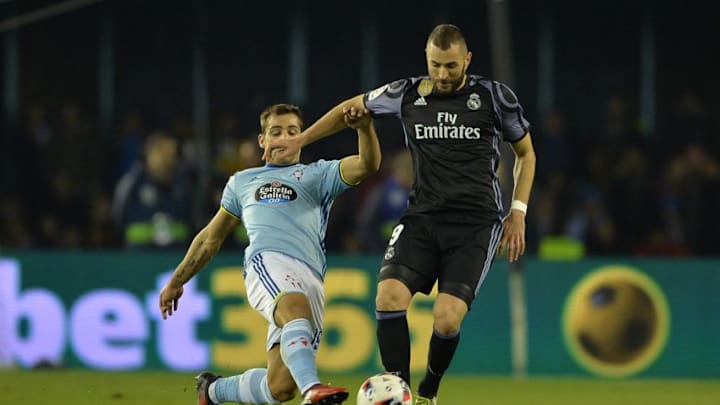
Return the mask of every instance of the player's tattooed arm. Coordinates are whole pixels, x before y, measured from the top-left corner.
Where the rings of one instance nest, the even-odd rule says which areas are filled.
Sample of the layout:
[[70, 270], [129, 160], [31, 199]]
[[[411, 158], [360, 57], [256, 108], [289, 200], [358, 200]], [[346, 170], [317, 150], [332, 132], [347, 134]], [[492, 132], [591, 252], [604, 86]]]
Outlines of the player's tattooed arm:
[[217, 253], [226, 237], [235, 227], [239, 221], [238, 219], [222, 209], [220, 209], [209, 223], [194, 238], [185, 256], [176, 269], [170, 281], [173, 285], [183, 285], [187, 282], [204, 267], [211, 258]]
[[176, 284], [183, 285], [202, 269], [210, 257], [205, 241], [202, 232], [196, 236], [194, 242], [197, 241], [197, 246], [191, 246], [186, 255], [186, 259], [177, 268], [173, 280]]
[[207, 226], [198, 233], [193, 240], [190, 247], [182, 261], [178, 266], [170, 279], [160, 292], [159, 299], [159, 305], [163, 320], [177, 311], [179, 301], [184, 291], [183, 285], [202, 269], [212, 257], [216, 254], [226, 237], [238, 223], [239, 219], [221, 208]]

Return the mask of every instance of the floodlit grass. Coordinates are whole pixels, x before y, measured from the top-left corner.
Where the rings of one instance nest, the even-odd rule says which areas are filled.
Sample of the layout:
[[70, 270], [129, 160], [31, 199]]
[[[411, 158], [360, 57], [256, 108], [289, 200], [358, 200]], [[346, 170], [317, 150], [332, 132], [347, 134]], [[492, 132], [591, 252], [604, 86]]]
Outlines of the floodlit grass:
[[[489, 377], [447, 376], [442, 386], [439, 399], [441, 405], [459, 405], [463, 404], [484, 405], [546, 405], [568, 404], [601, 405], [615, 404], [624, 405], [687, 405], [715, 405], [720, 403], [720, 380], [688, 380], [654, 379], [615, 380], [584, 378], [548, 378], [532, 377], [520, 380], [504, 377]], [[193, 375], [162, 372], [146, 372], [116, 373], [85, 371], [52, 370], [48, 371], [0, 371], [0, 404], [82, 405], [115, 404], [171, 405], [196, 404]], [[364, 377], [359, 376], [326, 377], [329, 383], [348, 387], [351, 391], [351, 398], [345, 403], [355, 405], [355, 392]], [[301, 403], [298, 398], [290, 404]]]

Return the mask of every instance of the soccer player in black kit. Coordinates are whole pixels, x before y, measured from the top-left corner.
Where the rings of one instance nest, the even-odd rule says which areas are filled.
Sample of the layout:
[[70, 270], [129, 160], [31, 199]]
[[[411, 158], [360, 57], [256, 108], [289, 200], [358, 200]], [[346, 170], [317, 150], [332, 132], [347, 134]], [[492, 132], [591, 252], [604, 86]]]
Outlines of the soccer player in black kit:
[[[388, 372], [397, 372], [409, 383], [410, 342], [406, 313], [413, 295], [418, 292], [428, 294], [437, 281], [439, 294], [433, 305], [434, 329], [430, 343], [426, 373], [417, 390], [415, 404], [436, 404], [440, 379], [450, 364], [459, 341], [461, 324], [490, 267], [496, 252], [502, 252], [506, 246], [509, 260], [515, 262], [525, 251], [525, 215], [535, 170], [535, 155], [523, 110], [513, 92], [504, 84], [479, 76], [466, 74], [472, 56], [460, 28], [449, 24], [441, 24], [432, 31], [426, 43], [427, 76], [398, 80], [340, 103], [305, 131], [301, 142], [305, 145], [344, 129], [343, 112], [350, 110], [369, 110], [374, 117], [394, 116], [402, 121], [407, 145], [412, 152], [415, 176], [408, 207], [393, 232], [387, 246], [379, 273], [376, 301], [377, 337], [383, 365]], [[497, 170], [500, 159], [499, 143], [509, 141], [515, 153], [513, 200], [508, 215], [503, 218], [503, 207]]]

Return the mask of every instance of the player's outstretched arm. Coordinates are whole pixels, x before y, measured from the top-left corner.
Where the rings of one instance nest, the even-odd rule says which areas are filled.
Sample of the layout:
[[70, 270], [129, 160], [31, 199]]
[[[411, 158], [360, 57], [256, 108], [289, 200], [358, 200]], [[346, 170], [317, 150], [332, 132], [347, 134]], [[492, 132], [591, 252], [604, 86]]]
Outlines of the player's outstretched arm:
[[346, 157], [342, 159], [340, 168], [343, 179], [348, 183], [354, 185], [359, 183], [365, 178], [379, 170], [381, 162], [381, 152], [379, 143], [372, 119], [370, 115], [366, 110], [353, 107], [345, 108], [343, 115], [343, 120], [348, 126], [357, 130], [358, 136], [358, 154]]
[[309, 127], [304, 130], [302, 134], [303, 140], [303, 147], [318, 140], [338, 132], [349, 125], [345, 120], [345, 111], [349, 111], [351, 108], [357, 111], [365, 111], [363, 99], [364, 95], [361, 94], [344, 101], [334, 107]]
[[202, 269], [217, 252], [225, 239], [238, 223], [238, 219], [220, 208], [215, 216], [210, 221], [194, 238], [185, 256], [174, 272], [172, 276], [160, 293], [160, 309], [164, 320], [178, 309], [178, 302], [183, 292], [183, 285]]
[[[287, 148], [283, 151], [278, 151], [275, 156], [276, 158], [283, 159], [290, 155], [292, 150], [304, 147], [316, 141], [338, 132], [344, 129], [348, 126], [344, 119], [344, 110], [351, 108], [358, 110], [365, 110], [363, 98], [365, 95], [361, 94], [344, 101], [340, 103], [331, 109], [309, 127], [304, 130], [300, 137], [295, 138], [291, 141], [300, 143], [294, 147]], [[263, 153], [263, 157], [266, 161], [272, 152], [273, 148], [266, 148]]]

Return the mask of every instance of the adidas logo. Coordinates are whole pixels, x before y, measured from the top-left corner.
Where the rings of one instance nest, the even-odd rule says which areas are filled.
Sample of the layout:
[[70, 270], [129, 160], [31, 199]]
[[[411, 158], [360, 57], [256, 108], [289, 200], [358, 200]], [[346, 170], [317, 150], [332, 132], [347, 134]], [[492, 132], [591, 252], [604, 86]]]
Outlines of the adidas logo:
[[420, 96], [413, 104], [413, 105], [418, 106], [427, 106], [427, 102], [425, 101], [424, 97]]

